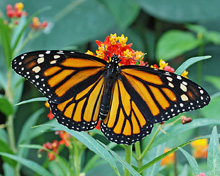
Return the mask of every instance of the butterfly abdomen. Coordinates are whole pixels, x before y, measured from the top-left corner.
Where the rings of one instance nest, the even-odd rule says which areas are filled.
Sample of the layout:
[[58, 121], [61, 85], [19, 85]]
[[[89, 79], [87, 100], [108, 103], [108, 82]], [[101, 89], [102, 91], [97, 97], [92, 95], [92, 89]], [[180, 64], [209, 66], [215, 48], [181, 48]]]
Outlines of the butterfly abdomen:
[[107, 116], [109, 112], [111, 101], [113, 86], [114, 86], [119, 74], [118, 67], [117, 68], [118, 64], [116, 63], [112, 64], [108, 64], [106, 67], [106, 73], [104, 75], [104, 91], [102, 97], [100, 109], [99, 116], [100, 119], [105, 119]]

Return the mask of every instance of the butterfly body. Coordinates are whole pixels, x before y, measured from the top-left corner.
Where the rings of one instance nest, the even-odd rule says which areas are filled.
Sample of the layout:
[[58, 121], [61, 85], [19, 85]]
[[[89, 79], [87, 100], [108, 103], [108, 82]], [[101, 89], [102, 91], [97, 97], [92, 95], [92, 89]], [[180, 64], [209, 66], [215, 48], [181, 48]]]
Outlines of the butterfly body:
[[87, 131], [95, 128], [99, 119], [101, 119], [101, 130], [108, 139], [119, 144], [131, 144], [142, 139], [151, 132], [154, 123], [158, 123], [166, 121], [180, 113], [201, 108], [207, 105], [210, 100], [208, 93], [201, 87], [188, 79], [172, 73], [147, 67], [133, 65], [123, 66], [119, 66], [120, 59], [114, 54], [107, 64], [107, 62], [96, 57], [71, 51], [59, 51], [54, 50], [50, 51], [37, 51], [26, 53], [16, 57], [12, 62], [12, 68], [19, 74], [35, 85], [48, 99], [51, 110], [57, 121], [71, 129], [78, 131]]
[[106, 70], [104, 74], [103, 73], [104, 77], [104, 89], [103, 94], [101, 100], [101, 105], [99, 114], [99, 118], [103, 119], [104, 120], [107, 116], [109, 111], [111, 100], [113, 90], [113, 86], [114, 86], [116, 81], [120, 75], [120, 68], [118, 64], [119, 63], [119, 59], [118, 56], [114, 55], [113, 56], [111, 59], [110, 63], [107, 63], [106, 68], [105, 66]]

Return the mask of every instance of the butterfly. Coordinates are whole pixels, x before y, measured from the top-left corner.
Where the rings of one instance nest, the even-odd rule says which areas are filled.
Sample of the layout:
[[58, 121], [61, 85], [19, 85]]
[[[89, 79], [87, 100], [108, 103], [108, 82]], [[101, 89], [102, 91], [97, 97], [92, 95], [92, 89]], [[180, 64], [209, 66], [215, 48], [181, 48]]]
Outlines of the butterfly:
[[95, 129], [99, 119], [101, 120], [101, 130], [108, 139], [118, 144], [125, 144], [129, 145], [139, 141], [151, 132], [154, 124], [166, 121], [182, 112], [198, 109], [207, 105], [210, 101], [210, 97], [204, 89], [190, 80], [179, 75], [158, 69], [148, 67], [133, 65], [120, 66], [120, 60], [117, 55], [113, 55], [107, 62], [94, 56], [71, 51], [47, 50], [43, 51], [36, 51], [18, 55], [12, 62], [12, 68], [20, 75], [35, 85], [43, 95], [47, 97], [52, 112], [59, 123], [64, 125], [70, 129], [78, 131], [85, 131]]

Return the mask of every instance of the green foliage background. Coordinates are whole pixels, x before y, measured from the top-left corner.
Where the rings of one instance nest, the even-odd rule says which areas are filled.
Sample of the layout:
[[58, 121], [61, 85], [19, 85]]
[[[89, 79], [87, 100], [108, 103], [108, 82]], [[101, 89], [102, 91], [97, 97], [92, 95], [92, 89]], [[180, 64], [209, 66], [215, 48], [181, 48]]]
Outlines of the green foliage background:
[[[211, 133], [211, 127], [215, 124], [219, 125], [220, 113], [219, 105], [220, 103], [219, 91], [220, 93], [220, 74], [219, 70], [220, 64], [220, 4], [220, 0], [184, 0], [180, 1], [172, 0], [71, 0], [55, 0], [51, 1], [39, 0], [23, 0], [24, 8], [26, 12], [30, 15], [39, 10], [43, 10], [38, 16], [41, 21], [49, 21], [49, 28], [39, 36], [29, 42], [18, 54], [25, 52], [36, 50], [65, 49], [73, 49], [83, 53], [88, 49], [95, 51], [97, 47], [94, 40], [99, 40], [103, 41], [108, 34], [112, 33], [123, 34], [128, 37], [128, 43], [133, 43], [133, 49], [142, 51], [147, 53], [147, 62], [152, 63], [158, 62], [160, 58], [169, 61], [170, 65], [176, 69], [180, 64], [188, 58], [195, 56], [206, 55], [212, 55], [211, 59], [205, 60], [198, 64], [193, 65], [188, 69], [189, 73], [189, 78], [202, 85], [212, 96], [212, 100], [209, 106], [198, 112], [189, 113], [193, 117], [203, 117], [204, 121], [196, 121], [200, 127], [195, 129], [188, 127], [185, 133], [178, 133], [180, 127], [175, 129], [169, 129], [175, 136], [170, 136], [170, 140], [165, 144], [172, 148], [191, 138]], [[15, 120], [15, 134], [17, 142], [25, 121], [30, 118], [34, 118], [35, 113], [41, 114], [38, 120], [39, 125], [47, 120], [46, 116], [49, 111], [36, 111], [44, 106], [42, 102], [38, 102], [20, 106], [15, 108], [16, 113]], [[22, 95], [22, 85], [17, 89], [18, 93], [15, 102], [17, 104], [20, 100], [25, 100], [42, 95], [30, 84], [25, 82]], [[4, 87], [7, 81], [6, 76], [7, 67], [4, 58], [2, 47], [0, 47], [0, 94], [4, 94]], [[0, 95], [0, 122], [4, 123], [6, 120], [5, 114], [13, 113], [13, 109], [4, 97]], [[33, 143], [42, 144], [54, 137], [51, 133], [45, 133], [45, 135], [35, 138]], [[31, 152], [24, 154], [30, 159], [41, 163], [43, 159], [37, 157], [36, 150], [30, 150]], [[0, 6], [1, 14], [6, 14], [6, 5], [18, 2], [9, 0], [8, 1], [0, 0]], [[99, 167], [89, 172], [90, 176], [99, 170], [102, 175]], [[160, 134], [158, 138], [159, 142], [163, 143], [163, 134]], [[149, 139], [143, 140], [143, 148], [147, 145]], [[13, 83], [20, 78], [16, 75], [13, 75]], [[181, 156], [179, 160], [181, 164], [185, 161]], [[202, 123], [206, 123], [212, 119], [207, 127]], [[30, 171], [24, 169], [24, 173], [30, 174]], [[4, 137], [5, 133], [1, 131], [2, 140]], [[10, 151], [4, 151], [2, 146], [2, 152], [13, 153]], [[105, 163], [106, 169], [111, 170]], [[37, 136], [41, 134], [33, 134]], [[148, 158], [145, 162], [149, 162]], [[11, 159], [11, 164], [14, 164]]]

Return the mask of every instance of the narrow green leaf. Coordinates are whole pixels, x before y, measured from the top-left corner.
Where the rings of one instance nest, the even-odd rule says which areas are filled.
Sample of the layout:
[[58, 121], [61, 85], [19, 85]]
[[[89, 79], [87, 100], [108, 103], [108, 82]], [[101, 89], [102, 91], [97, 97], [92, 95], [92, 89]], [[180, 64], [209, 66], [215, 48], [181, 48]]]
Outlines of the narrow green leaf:
[[52, 124], [50, 125], [56, 128], [56, 129], [65, 131], [73, 136], [81, 142], [86, 146], [92, 151], [98, 155], [110, 164], [114, 170], [118, 172], [118, 169], [115, 162], [113, 158], [105, 148], [103, 147], [94, 139], [88, 134], [85, 132], [80, 132], [68, 129], [68, 128], [64, 126], [57, 123]]
[[18, 105], [22, 105], [23, 104], [35, 102], [44, 101], [44, 102], [48, 100], [46, 97], [37, 97], [39, 98], [35, 98], [27, 100], [21, 102], [16, 104], [16, 107]]
[[220, 164], [219, 147], [219, 142], [217, 130], [217, 127], [215, 126], [212, 131], [212, 133], [210, 139], [208, 151], [208, 156], [207, 161], [209, 173], [209, 175], [215, 176], [219, 176], [220, 174]]
[[0, 34], [1, 38], [0, 36], [2, 46], [5, 59], [7, 67], [10, 67], [11, 60], [12, 58], [12, 54], [10, 44], [11, 39], [10, 34], [11, 32], [9, 26], [5, 24], [3, 18], [0, 18]]
[[210, 83], [214, 86], [219, 90], [220, 90], [220, 80], [219, 76], [208, 75], [206, 76], [205, 77], [205, 81]]
[[4, 128], [0, 128], [0, 140], [5, 141], [3, 142], [8, 143], [8, 137], [6, 132]]
[[176, 57], [186, 52], [196, 48], [197, 47], [198, 47], [201, 42], [198, 38], [195, 37], [192, 33], [188, 32], [181, 31], [175, 30], [171, 30], [167, 32], [159, 39], [159, 40], [156, 47], [156, 56], [157, 60], [163, 59], [163, 60], [167, 61]]
[[188, 176], [189, 175], [188, 172], [188, 165], [186, 163], [183, 168], [181, 174], [180, 172], [179, 176]]
[[4, 76], [0, 70], [0, 85], [5, 91], [7, 83], [5, 82], [7, 82], [5, 74]]
[[[211, 96], [211, 101], [208, 106], [205, 107], [201, 109], [201, 111], [203, 115], [203, 116], [208, 117], [206, 118], [212, 117], [212, 119], [214, 119], [219, 120], [220, 116], [220, 110], [219, 106], [220, 102], [220, 92], [217, 93], [213, 96]], [[212, 124], [215, 125], [217, 124]]]
[[186, 151], [183, 149], [179, 147], [178, 148], [184, 155], [188, 161], [193, 170], [193, 171], [195, 174], [196, 175], [200, 174], [201, 172], [201, 171], [198, 164], [194, 158]]
[[7, 116], [11, 115], [14, 111], [13, 107], [9, 101], [6, 99], [8, 98], [6, 98], [2, 95], [0, 95], [0, 111], [6, 115]]
[[140, 174], [130, 165], [124, 160], [122, 159], [121, 158], [118, 154], [113, 151], [107, 146], [101, 142], [99, 140], [100, 145], [101, 143], [103, 147], [104, 146], [117, 160], [130, 172], [133, 176], [140, 176]]
[[[4, 141], [0, 139], [0, 152], [9, 153], [10, 154], [14, 154], [14, 153], [11, 149], [9, 145]], [[9, 158], [3, 156], [3, 158], [2, 156], [3, 161], [7, 163], [13, 167], [15, 167], [16, 163], [15, 161]]]
[[40, 165], [37, 163], [30, 160], [19, 157], [15, 155], [5, 153], [1, 152], [0, 151], [0, 155], [7, 157], [16, 161], [30, 169], [36, 173], [40, 175], [48, 176], [52, 176], [52, 174], [45, 169]]
[[186, 125], [182, 125], [181, 123], [177, 125], [173, 126], [172, 127], [172, 128], [167, 129], [163, 129], [165, 130], [167, 134], [160, 133], [157, 137], [157, 141], [156, 139], [152, 145], [151, 145], [150, 149], [155, 147], [156, 146], [164, 143], [176, 137], [176, 135], [183, 134], [188, 131], [193, 129], [205, 126], [211, 125], [215, 124], [214, 125], [220, 124], [220, 122], [219, 120], [211, 119], [206, 119], [203, 118], [199, 119], [195, 119], [190, 123]]
[[[183, 147], [194, 141], [199, 139], [210, 138], [210, 135], [206, 135], [206, 136], [195, 138], [191, 140], [189, 140], [189, 141], [182, 144], [177, 147], [176, 147], [169, 151], [155, 158], [151, 161], [146, 164], [140, 168], [138, 170], [139, 174], [140, 173], [150, 167], [154, 164], [158, 162], [165, 157], [174, 152], [178, 150], [178, 147]], [[220, 134], [218, 137], [220, 138]]]
[[34, 130], [30, 128], [33, 127], [37, 121], [39, 117], [43, 112], [44, 111], [43, 109], [39, 109], [39, 110], [35, 112], [35, 113], [31, 115], [24, 124], [22, 128], [21, 132], [18, 139], [17, 145], [21, 144], [22, 143], [26, 143], [26, 140], [27, 142], [30, 138], [29, 137], [27, 141], [27, 134], [31, 134], [31, 130]]
[[211, 58], [211, 56], [200, 56], [198, 57], [193, 57], [187, 60], [182, 64], [181, 64], [175, 72], [176, 74], [181, 75], [184, 71], [185, 70], [190, 66], [197, 62], [207, 59]]
[[8, 163], [4, 162], [3, 165], [4, 176], [13, 176], [14, 174], [14, 168], [13, 170], [12, 165], [11, 167]]

